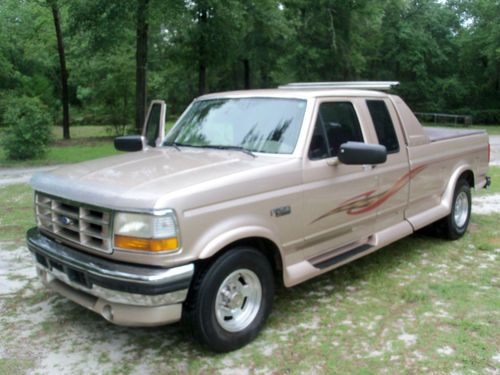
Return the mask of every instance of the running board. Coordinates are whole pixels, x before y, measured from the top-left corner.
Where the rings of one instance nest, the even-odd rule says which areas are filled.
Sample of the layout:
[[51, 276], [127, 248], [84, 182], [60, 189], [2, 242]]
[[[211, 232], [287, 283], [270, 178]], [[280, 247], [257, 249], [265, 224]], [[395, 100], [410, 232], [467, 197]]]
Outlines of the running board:
[[313, 266], [319, 269], [325, 269], [335, 265], [343, 262], [350, 258], [354, 257], [362, 253], [370, 250], [374, 248], [374, 246], [369, 244], [364, 244], [350, 250], [337, 255], [320, 262], [313, 264]]

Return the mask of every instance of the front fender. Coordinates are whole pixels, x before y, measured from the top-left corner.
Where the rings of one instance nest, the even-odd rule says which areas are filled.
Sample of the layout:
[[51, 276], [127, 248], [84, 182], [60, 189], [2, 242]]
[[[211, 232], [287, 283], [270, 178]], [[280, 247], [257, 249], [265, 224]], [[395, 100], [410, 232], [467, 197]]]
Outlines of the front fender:
[[270, 229], [262, 226], [252, 225], [246, 226], [236, 227], [230, 230], [218, 231], [219, 233], [215, 235], [210, 239], [204, 243], [198, 243], [196, 246], [202, 247], [199, 257], [201, 259], [205, 259], [212, 256], [222, 249], [235, 242], [243, 239], [259, 237], [272, 241], [276, 245], [280, 252], [282, 252], [279, 240]]

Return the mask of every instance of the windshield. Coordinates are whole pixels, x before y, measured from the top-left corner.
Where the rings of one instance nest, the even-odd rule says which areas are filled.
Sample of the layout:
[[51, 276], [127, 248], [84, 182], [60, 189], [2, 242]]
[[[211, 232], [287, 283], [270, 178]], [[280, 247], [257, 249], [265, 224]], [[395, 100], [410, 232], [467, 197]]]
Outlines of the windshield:
[[194, 102], [188, 111], [169, 133], [164, 144], [172, 144], [181, 146], [233, 148], [242, 148], [250, 151], [267, 153], [290, 154], [294, 151], [306, 107], [306, 101], [297, 99], [261, 98], [226, 98], [222, 99], [204, 100]]

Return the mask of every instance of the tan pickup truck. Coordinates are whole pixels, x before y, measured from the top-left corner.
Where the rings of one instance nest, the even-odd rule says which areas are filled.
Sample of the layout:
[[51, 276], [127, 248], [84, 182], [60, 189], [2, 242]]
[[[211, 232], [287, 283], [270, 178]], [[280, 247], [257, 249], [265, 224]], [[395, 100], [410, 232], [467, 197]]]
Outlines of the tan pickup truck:
[[115, 147], [131, 152], [63, 167], [33, 177], [37, 227], [27, 231], [27, 241], [42, 282], [57, 292], [99, 314], [112, 323], [133, 326], [153, 326], [185, 320], [200, 341], [216, 351], [229, 351], [243, 346], [258, 334], [272, 308], [275, 281], [290, 287], [362, 257], [433, 223], [451, 240], [462, 236], [468, 227], [471, 209], [471, 190], [488, 186], [489, 139], [484, 131], [433, 129], [423, 128], [405, 103], [397, 96], [382, 92], [393, 84], [382, 82], [350, 82], [342, 83], [292, 84], [275, 89], [210, 94], [195, 99], [165, 136], [165, 104], [156, 100], [151, 105], [142, 135], [116, 138]]

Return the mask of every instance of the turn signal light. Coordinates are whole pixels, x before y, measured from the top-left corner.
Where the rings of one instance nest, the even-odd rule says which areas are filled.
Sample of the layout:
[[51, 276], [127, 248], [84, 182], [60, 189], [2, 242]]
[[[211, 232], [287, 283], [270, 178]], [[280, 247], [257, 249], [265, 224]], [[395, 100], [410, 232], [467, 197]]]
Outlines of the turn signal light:
[[122, 249], [129, 250], [138, 250], [156, 252], [177, 250], [179, 245], [177, 238], [155, 239], [150, 239], [134, 237], [119, 235], [115, 235], [114, 239], [114, 243], [115, 247]]

